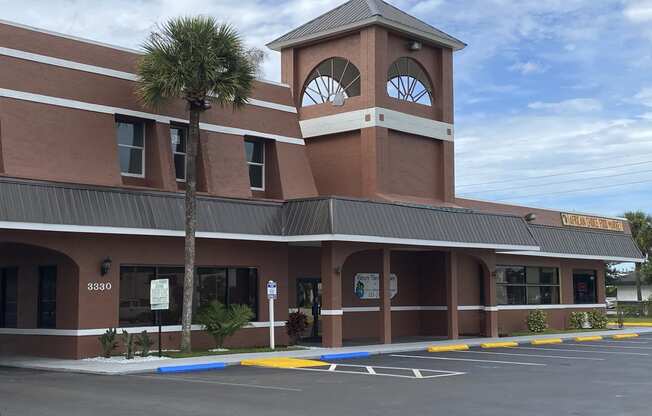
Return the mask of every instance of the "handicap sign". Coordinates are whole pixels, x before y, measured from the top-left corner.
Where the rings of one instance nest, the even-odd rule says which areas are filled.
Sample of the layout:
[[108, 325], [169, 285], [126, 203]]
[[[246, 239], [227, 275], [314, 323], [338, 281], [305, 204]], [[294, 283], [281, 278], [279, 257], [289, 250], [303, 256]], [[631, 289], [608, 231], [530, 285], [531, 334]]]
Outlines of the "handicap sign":
[[277, 283], [271, 280], [267, 282], [267, 295], [268, 299], [276, 299], [277, 297]]

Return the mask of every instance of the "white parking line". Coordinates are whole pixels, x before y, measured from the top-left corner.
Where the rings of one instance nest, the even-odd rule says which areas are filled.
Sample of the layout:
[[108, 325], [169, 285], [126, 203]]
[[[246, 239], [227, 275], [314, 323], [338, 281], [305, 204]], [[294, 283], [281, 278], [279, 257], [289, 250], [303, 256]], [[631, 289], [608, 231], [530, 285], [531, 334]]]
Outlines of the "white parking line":
[[501, 355], [520, 356], [526, 357], [549, 358], [567, 359], [578, 360], [583, 360], [602, 361], [606, 360], [604, 358], [584, 357], [561, 356], [555, 355], [526, 354], [512, 353], [501, 352], [479, 351], [461, 351], [467, 353], [472, 353]]
[[421, 359], [442, 360], [457, 361], [478, 362], [489, 363], [510, 364], [514, 365], [535, 366], [546, 366], [546, 364], [538, 363], [515, 362], [511, 361], [486, 360], [445, 357], [421, 356], [412, 355], [392, 354], [391, 357], [412, 358]]
[[643, 353], [628, 352], [612, 351], [600, 351], [590, 350], [574, 349], [552, 348], [528, 347], [510, 347], [510, 349], [524, 349], [528, 350], [551, 351], [573, 352], [582, 353], [589, 353], [612, 354], [630, 355], [643, 356], [648, 356], [651, 354]]
[[614, 343], [618, 343], [637, 344], [652, 344], [652, 342], [647, 341], [633, 340], [604, 340], [601, 342]]
[[575, 346], [586, 347], [597, 347], [612, 348], [633, 349], [641, 349], [652, 350], [652, 347], [642, 347], [632, 346], [612, 345], [592, 344], [566, 343], [565, 345]]
[[[463, 372], [447, 371], [443, 370], [421, 369], [397, 367], [359, 365], [347, 364], [331, 364], [329, 369], [309, 368], [310, 367], [296, 368], [292, 368], [291, 370], [309, 371], [338, 373], [362, 375], [380, 376], [401, 378], [414, 379], [427, 379], [444, 377], [462, 375], [467, 374]], [[409, 374], [388, 374], [378, 370], [387, 370], [404, 371]], [[364, 372], [360, 371], [344, 370], [338, 367], [349, 368], [355, 368], [364, 369]], [[429, 373], [435, 373], [437, 374], [427, 375]]]
[[137, 377], [153, 379], [157, 380], [176, 381], [182, 380], [182, 381], [194, 383], [220, 385], [238, 387], [272, 390], [302, 392], [302, 389], [285, 387], [271, 386], [251, 384], [233, 383], [193, 378], [183, 377], [150, 376], [135, 376]]

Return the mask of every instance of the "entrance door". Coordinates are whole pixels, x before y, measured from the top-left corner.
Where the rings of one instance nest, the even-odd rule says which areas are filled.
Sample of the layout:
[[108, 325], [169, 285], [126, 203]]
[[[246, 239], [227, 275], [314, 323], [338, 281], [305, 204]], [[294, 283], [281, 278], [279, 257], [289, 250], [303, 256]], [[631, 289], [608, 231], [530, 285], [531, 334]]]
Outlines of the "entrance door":
[[0, 328], [13, 328], [17, 327], [17, 268], [0, 268]]
[[309, 324], [308, 328], [302, 338], [316, 341], [320, 339], [321, 335], [320, 315], [321, 309], [321, 279], [317, 278], [301, 278], [297, 280], [297, 302], [298, 310], [307, 316]]

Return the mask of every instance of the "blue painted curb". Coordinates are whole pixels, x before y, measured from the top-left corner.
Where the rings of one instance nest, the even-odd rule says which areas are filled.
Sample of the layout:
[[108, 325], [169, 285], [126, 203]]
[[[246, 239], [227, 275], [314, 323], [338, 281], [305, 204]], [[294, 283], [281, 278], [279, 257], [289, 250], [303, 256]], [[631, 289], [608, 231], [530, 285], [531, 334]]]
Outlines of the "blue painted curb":
[[163, 367], [159, 367], [157, 370], [158, 373], [169, 373], [192, 372], [205, 371], [217, 369], [222, 369], [226, 367], [226, 363], [222, 362], [216, 363], [201, 364], [191, 365], [173, 366]]
[[332, 354], [326, 354], [321, 356], [320, 359], [322, 360], [345, 359], [352, 358], [356, 358], [367, 357], [371, 355], [370, 352], [363, 351], [363, 352], [340, 353]]

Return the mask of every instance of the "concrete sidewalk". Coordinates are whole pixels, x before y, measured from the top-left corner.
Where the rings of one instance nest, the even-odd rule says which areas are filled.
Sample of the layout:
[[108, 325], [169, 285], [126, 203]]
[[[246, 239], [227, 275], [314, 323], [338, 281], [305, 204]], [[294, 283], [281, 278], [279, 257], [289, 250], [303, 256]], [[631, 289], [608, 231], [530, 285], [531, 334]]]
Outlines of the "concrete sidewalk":
[[609, 336], [632, 333], [652, 333], [652, 328], [646, 327], [631, 327], [621, 330], [613, 330], [529, 336], [494, 338], [468, 338], [457, 340], [438, 340], [408, 343], [382, 344], [336, 348], [312, 348], [308, 349], [276, 352], [218, 355], [187, 358], [155, 360], [120, 364], [87, 360], [72, 360], [30, 357], [0, 357], [0, 366], [53, 371], [83, 373], [107, 375], [119, 375], [155, 372], [160, 367], [180, 366], [219, 363], [224, 363], [228, 365], [238, 365], [243, 359], [251, 359], [277, 357], [312, 358], [317, 358], [327, 354], [339, 354], [357, 352], [367, 352], [371, 354], [378, 354], [417, 351], [425, 350], [430, 346], [440, 346], [463, 343], [471, 346], [478, 346], [483, 343], [512, 341], [526, 343], [536, 339], [552, 338], [571, 339], [577, 336], [598, 335]]

